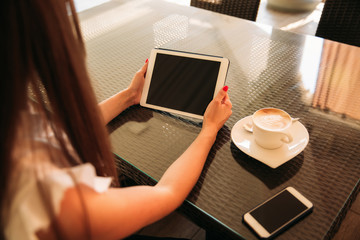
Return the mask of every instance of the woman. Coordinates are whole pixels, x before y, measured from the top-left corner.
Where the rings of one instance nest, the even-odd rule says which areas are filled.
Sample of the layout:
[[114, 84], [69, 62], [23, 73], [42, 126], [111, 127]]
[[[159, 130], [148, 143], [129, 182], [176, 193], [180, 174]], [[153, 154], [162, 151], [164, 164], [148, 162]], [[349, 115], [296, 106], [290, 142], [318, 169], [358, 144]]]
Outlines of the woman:
[[118, 184], [114, 162], [105, 125], [126, 108], [139, 102], [147, 67], [147, 63], [136, 73], [128, 88], [98, 105], [91, 87], [85, 63], [85, 51], [73, 2], [68, 0], [3, 0], [1, 4], [1, 21], [3, 32], [1, 48], [4, 70], [0, 88], [1, 111], [0, 130], [2, 134], [0, 179], [1, 185], [1, 238], [8, 239], [119, 239], [130, 235], [143, 227], [156, 221], [167, 215], [180, 206], [195, 184], [200, 174], [209, 151], [215, 140], [217, 133], [231, 114], [231, 106], [226, 87], [218, 93], [206, 110], [201, 132], [189, 147], [167, 170], [156, 186], [141, 186], [118, 188]]

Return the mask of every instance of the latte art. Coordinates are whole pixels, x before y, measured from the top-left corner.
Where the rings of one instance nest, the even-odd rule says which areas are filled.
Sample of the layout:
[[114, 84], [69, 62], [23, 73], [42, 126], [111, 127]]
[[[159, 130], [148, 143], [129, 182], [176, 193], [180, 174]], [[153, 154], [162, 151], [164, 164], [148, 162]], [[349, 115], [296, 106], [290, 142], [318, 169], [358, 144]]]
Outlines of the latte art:
[[257, 125], [270, 130], [280, 130], [288, 126], [291, 121], [291, 118], [285, 113], [280, 110], [274, 109], [263, 109], [256, 113], [254, 117], [254, 121], [255, 121]]
[[283, 110], [276, 108], [263, 108], [256, 111], [252, 116], [252, 126], [251, 131], [254, 137], [256, 144], [265, 149], [275, 149], [280, 148], [284, 144], [288, 144], [293, 141], [293, 137], [290, 130], [292, 123], [296, 120], [291, 117], [288, 113]]

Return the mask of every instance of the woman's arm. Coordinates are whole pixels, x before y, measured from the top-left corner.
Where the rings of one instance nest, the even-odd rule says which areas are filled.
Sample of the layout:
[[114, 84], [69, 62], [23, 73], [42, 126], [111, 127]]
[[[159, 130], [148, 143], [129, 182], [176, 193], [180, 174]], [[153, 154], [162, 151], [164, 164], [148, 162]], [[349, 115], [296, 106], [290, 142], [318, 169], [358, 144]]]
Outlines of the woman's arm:
[[148, 64], [147, 60], [146, 62], [142, 67], [135, 75], [129, 87], [126, 89], [99, 103], [100, 110], [102, 114], [104, 122], [107, 124], [114, 118], [127, 108], [133, 105], [140, 103], [140, 100], [145, 79], [145, 76]]
[[200, 176], [201, 172], [210, 150], [216, 138], [217, 133], [231, 114], [231, 104], [225, 87], [215, 98], [209, 105], [205, 113], [203, 127], [199, 135], [184, 153], [169, 167], [160, 180], [155, 186], [137, 186], [124, 188], [110, 189], [107, 192], [100, 194], [84, 186], [80, 186], [85, 204], [88, 212], [87, 216], [82, 213], [81, 202], [75, 188], [69, 189], [65, 194], [61, 207], [59, 219], [60, 224], [68, 239], [81, 239], [85, 234], [84, 222], [88, 217], [91, 227], [91, 234], [93, 239], [119, 239], [130, 235], [143, 227], [152, 223], [164, 217], [179, 207], [188, 195]]

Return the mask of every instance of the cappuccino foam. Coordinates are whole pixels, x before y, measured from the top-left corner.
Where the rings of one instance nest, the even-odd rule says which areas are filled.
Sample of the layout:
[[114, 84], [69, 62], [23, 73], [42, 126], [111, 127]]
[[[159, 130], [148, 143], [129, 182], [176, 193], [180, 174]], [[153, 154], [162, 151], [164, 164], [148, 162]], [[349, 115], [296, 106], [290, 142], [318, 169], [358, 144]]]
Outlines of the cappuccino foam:
[[265, 128], [271, 130], [280, 130], [286, 127], [291, 121], [291, 117], [290, 119], [289, 115], [282, 111], [277, 109], [260, 109], [254, 116], [254, 120], [256, 124], [260, 127]]

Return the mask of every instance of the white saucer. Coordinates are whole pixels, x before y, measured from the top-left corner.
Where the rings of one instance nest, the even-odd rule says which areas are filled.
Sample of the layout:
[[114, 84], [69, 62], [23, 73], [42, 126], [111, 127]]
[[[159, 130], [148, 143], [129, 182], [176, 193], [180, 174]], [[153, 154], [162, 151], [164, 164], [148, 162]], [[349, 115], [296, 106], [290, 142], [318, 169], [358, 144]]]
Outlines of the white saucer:
[[243, 126], [245, 124], [251, 122], [251, 116], [247, 116], [236, 123], [233, 127], [231, 133], [232, 140], [237, 147], [242, 151], [248, 155], [267, 165], [272, 168], [276, 168], [288, 161], [303, 151], [307, 145], [309, 141], [309, 135], [307, 129], [298, 121], [293, 124], [290, 130], [293, 137], [293, 141], [288, 144], [283, 144], [280, 148], [272, 150], [265, 149], [257, 145], [252, 134], [244, 129]]

